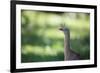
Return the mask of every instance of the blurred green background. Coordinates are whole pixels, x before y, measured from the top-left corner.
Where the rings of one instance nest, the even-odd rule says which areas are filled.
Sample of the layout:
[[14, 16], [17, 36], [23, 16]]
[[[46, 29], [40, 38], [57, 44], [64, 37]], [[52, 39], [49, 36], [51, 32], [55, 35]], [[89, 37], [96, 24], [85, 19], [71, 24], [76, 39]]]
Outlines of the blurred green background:
[[66, 27], [68, 27], [70, 30], [70, 38], [71, 46], [70, 46], [72, 50], [79, 54], [80, 54], [82, 60], [89, 59], [90, 57], [90, 25], [90, 14], [86, 13], [81, 13], [63, 12], [59, 12], [43, 11], [39, 11], [25, 10], [21, 10], [21, 62], [34, 62], [51, 61], [63, 61], [64, 59], [64, 36], [63, 32], [60, 31], [59, 28], [62, 23], [65, 23]]

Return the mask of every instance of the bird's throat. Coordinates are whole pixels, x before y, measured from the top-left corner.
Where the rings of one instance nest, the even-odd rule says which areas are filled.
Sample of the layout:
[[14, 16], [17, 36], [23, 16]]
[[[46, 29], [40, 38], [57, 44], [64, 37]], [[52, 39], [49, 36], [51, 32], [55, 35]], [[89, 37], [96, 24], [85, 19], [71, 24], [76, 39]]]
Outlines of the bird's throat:
[[64, 60], [68, 60], [69, 59], [70, 51], [70, 32], [68, 31], [64, 33], [65, 37], [64, 38]]

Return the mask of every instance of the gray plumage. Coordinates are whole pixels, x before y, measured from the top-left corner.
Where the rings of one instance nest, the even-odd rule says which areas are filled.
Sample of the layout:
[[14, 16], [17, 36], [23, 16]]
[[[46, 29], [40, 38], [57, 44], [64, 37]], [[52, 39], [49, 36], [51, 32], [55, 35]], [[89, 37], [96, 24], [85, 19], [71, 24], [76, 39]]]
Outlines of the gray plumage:
[[70, 32], [68, 28], [66, 28], [63, 24], [60, 29], [62, 32], [63, 30], [64, 36], [64, 60], [80, 60], [80, 55], [76, 53], [71, 49], [70, 48]]

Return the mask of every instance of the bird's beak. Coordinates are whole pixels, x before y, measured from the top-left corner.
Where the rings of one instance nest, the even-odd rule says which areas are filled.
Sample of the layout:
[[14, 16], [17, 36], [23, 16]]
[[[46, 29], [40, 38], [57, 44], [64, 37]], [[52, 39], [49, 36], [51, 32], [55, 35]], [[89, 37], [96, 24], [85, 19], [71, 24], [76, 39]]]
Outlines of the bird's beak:
[[61, 29], [60, 27], [59, 30], [63, 31], [62, 27]]

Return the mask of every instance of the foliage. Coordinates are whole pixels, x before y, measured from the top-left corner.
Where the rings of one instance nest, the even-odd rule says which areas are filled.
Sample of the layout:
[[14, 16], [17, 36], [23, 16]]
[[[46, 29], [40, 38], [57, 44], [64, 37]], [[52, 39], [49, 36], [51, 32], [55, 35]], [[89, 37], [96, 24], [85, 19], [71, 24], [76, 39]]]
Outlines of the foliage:
[[60, 30], [59, 32], [59, 28], [62, 23], [65, 23], [66, 27], [68, 27], [70, 30], [71, 45], [71, 49], [80, 54], [81, 55], [81, 59], [89, 59], [90, 55], [90, 34], [89, 29], [90, 31], [89, 23], [90, 25], [89, 20], [90, 20], [89, 17], [90, 15], [87, 13], [77, 13], [65, 12], [67, 13], [44, 11], [36, 11], [26, 10], [22, 10], [21, 13], [21, 53], [21, 61], [24, 62], [33, 62], [50, 61], [63, 61], [64, 59], [64, 42], [63, 44], [64, 35]]

